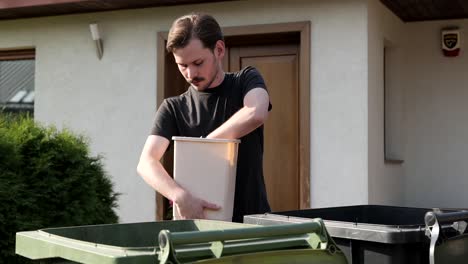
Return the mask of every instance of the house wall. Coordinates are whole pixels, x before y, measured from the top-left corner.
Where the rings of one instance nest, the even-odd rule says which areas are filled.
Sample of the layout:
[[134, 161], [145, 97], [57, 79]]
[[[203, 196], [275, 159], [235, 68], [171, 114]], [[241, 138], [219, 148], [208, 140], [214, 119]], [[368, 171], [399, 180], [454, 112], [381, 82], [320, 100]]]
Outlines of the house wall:
[[[402, 164], [385, 163], [384, 152], [387, 152], [387, 156], [395, 159], [400, 158], [404, 155], [402, 148], [402, 132], [405, 125], [403, 117], [403, 101], [401, 79], [401, 64], [404, 57], [404, 50], [401, 43], [405, 41], [404, 23], [377, 0], [368, 0], [368, 109], [368, 150], [369, 204], [402, 205], [404, 193], [403, 183], [405, 172]], [[384, 68], [384, 46], [387, 50], [386, 55], [386, 64]], [[384, 150], [385, 136], [387, 139], [386, 150]], [[384, 121], [384, 108], [386, 108], [386, 116]], [[384, 99], [384, 90], [387, 94]], [[386, 70], [386, 78], [383, 77]]]
[[[404, 23], [384, 7], [379, 1], [368, 0], [369, 58], [368, 94], [369, 118], [368, 126], [369, 140], [369, 203], [421, 207], [466, 207], [468, 195], [464, 188], [468, 183], [466, 157], [468, 153], [468, 144], [466, 140], [468, 125], [465, 121], [468, 107], [464, 100], [468, 98], [466, 70], [468, 66], [466, 57], [468, 20], [437, 21]], [[462, 54], [456, 58], [447, 58], [442, 55], [440, 33], [441, 29], [448, 26], [458, 26], [461, 31]], [[386, 158], [390, 159], [403, 160], [403, 164], [385, 163], [384, 147], [386, 141]], [[384, 136], [383, 87], [384, 81], [386, 90], [385, 121], [385, 141]], [[385, 82], [383, 78], [383, 46], [386, 48]]]
[[[409, 206], [430, 207], [466, 207], [468, 203], [468, 193], [465, 188], [468, 184], [468, 165], [466, 161], [468, 156], [468, 123], [466, 118], [468, 113], [468, 76], [467, 72], [468, 66], [468, 20], [453, 20], [449, 21], [441, 21], [410, 23], [406, 25], [407, 30], [405, 46], [406, 52], [406, 63], [401, 65], [408, 74], [404, 77], [407, 84], [404, 93], [406, 107], [407, 131], [406, 137], [405, 162], [406, 175], [404, 183], [405, 191], [405, 204]], [[441, 29], [451, 25], [459, 26], [461, 34], [461, 53], [459, 57], [453, 58], [443, 57], [441, 49]]]
[[[153, 220], [155, 215], [154, 191], [147, 186], [135, 171], [141, 149], [149, 132], [156, 107], [156, 48], [157, 32], [168, 30], [174, 18], [192, 11], [201, 11], [213, 14], [223, 26], [233, 26], [302, 21], [311, 21], [311, 206], [317, 207], [368, 203], [367, 78], [367, 14], [365, 1], [357, 0], [302, 0], [280, 1], [253, 0], [218, 3], [119, 11], [4, 21], [0, 22], [0, 48], [36, 47], [36, 89], [35, 118], [41, 122], [71, 129], [89, 136], [93, 153], [103, 155], [107, 171], [112, 178], [117, 191], [121, 193], [118, 212], [121, 222], [128, 222]], [[97, 59], [88, 24], [98, 22], [102, 33], [104, 44], [104, 55], [101, 61]]]

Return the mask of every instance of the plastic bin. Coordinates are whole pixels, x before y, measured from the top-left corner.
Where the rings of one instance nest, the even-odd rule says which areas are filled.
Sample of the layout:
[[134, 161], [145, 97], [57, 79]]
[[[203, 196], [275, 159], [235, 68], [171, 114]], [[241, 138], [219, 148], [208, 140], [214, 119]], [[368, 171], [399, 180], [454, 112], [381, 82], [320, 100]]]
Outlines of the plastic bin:
[[317, 219], [307, 223], [266, 227], [235, 223], [206, 220], [182, 220], [144, 223], [101, 225], [43, 229], [35, 231], [21, 232], [16, 233], [16, 253], [30, 259], [53, 263], [65, 260], [88, 264], [120, 264], [189, 263], [263, 263], [289, 263], [293, 260], [298, 263], [344, 264], [346, 260], [344, 255], [329, 236], [321, 220]]
[[[313, 218], [319, 217], [323, 219], [328, 231], [336, 243], [346, 255], [349, 263], [381, 264], [390, 263], [407, 264], [429, 263], [429, 239], [425, 234], [426, 229], [424, 219], [426, 213], [433, 209], [369, 205], [357, 205], [359, 206], [337, 207], [281, 212], [277, 212], [270, 214], [244, 216], [244, 223], [267, 225], [291, 223], [301, 223], [309, 221]], [[447, 229], [447, 234], [451, 233], [451, 229]]]
[[[190, 137], [173, 137], [174, 143], [174, 178], [176, 182], [196, 196], [210, 202], [220, 205], [221, 209], [216, 211], [210, 210], [206, 211], [206, 219], [232, 221], [236, 178], [237, 156], [239, 140], [215, 139], [196, 138]], [[173, 212], [174, 219], [180, 219], [175, 205]]]

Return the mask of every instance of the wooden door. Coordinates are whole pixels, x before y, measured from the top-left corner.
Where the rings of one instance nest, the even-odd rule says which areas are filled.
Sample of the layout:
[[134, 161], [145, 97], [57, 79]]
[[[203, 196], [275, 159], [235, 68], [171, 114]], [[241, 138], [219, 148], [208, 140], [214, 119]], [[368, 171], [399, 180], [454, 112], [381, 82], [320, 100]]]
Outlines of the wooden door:
[[236, 71], [246, 66], [254, 66], [259, 70], [266, 82], [273, 108], [264, 126], [264, 175], [269, 201], [273, 211], [296, 210], [300, 208], [299, 143], [299, 88], [298, 84], [299, 74], [298, 45], [269, 45], [267, 46], [245, 46], [229, 48], [229, 71]]

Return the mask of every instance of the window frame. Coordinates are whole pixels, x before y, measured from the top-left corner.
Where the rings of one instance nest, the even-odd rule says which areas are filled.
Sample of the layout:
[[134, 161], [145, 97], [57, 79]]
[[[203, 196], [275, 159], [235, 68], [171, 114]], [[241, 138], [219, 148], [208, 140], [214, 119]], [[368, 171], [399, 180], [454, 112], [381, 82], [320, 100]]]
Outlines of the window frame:
[[26, 48], [28, 49], [5, 50], [0, 50], [0, 60], [18, 60], [35, 59], [36, 55], [35, 49], [31, 48]]

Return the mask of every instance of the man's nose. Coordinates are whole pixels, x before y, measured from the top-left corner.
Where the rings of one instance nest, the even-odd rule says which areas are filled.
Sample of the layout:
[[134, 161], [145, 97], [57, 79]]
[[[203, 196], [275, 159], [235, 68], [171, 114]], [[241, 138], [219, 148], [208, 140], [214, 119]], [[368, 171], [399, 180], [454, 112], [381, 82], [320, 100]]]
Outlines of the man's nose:
[[194, 68], [196, 67], [190, 66], [187, 69], [187, 76], [189, 79], [193, 79], [193, 78], [197, 77], [197, 70]]

